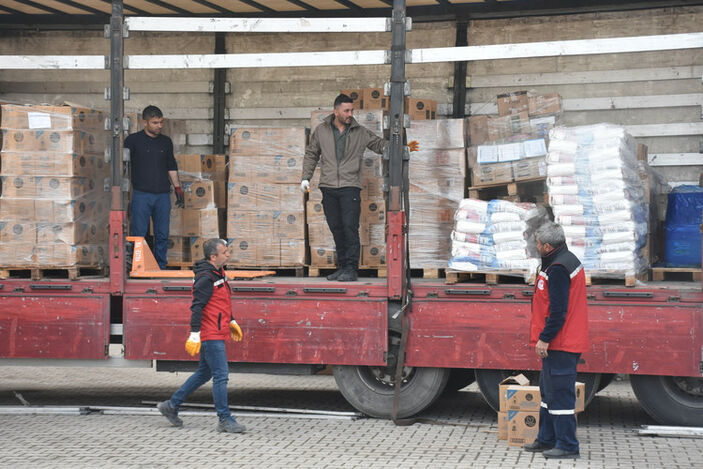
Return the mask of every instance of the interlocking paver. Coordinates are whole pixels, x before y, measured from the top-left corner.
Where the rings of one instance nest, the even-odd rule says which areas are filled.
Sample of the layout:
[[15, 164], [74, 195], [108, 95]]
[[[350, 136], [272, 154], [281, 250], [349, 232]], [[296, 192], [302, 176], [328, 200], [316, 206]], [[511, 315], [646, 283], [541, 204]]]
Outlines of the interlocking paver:
[[[701, 440], [641, 437], [634, 433], [639, 424], [654, 424], [637, 403], [627, 382], [616, 381], [599, 395], [579, 418], [579, 436], [582, 446], [582, 459], [574, 461], [547, 461], [539, 454], [529, 454], [496, 439], [496, 418], [474, 386], [439, 401], [423, 416], [463, 426], [417, 424], [410, 427], [396, 427], [389, 421], [371, 419], [347, 420], [301, 419], [234, 414], [248, 429], [246, 434], [236, 435], [215, 433], [216, 417], [184, 416], [185, 428], [173, 428], [162, 416], [94, 415], [73, 416], [53, 415], [0, 415], [0, 467], [17, 468], [53, 467], [104, 468], [238, 467], [365, 468], [390, 467], [429, 468], [480, 468], [523, 467], [553, 469], [590, 468], [632, 468], [653, 467], [682, 468], [703, 467]], [[157, 373], [150, 369], [0, 367], [0, 405], [21, 405], [15, 391], [33, 405], [106, 405], [139, 406], [142, 400], [158, 401], [167, 398], [187, 377], [188, 373]], [[340, 395], [331, 376], [273, 376], [244, 374], [230, 376], [230, 404], [236, 405], [303, 408], [329, 410], [353, 410]], [[211, 403], [210, 388], [206, 386], [191, 396], [190, 402]]]

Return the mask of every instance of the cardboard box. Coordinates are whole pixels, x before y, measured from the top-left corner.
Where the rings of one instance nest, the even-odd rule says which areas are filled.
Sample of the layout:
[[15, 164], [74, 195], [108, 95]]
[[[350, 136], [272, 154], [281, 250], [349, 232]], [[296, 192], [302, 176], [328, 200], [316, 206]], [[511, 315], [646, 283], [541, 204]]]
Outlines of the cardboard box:
[[0, 197], [0, 220], [11, 220], [21, 222], [28, 222], [37, 220], [35, 213], [35, 200], [31, 199], [18, 199], [6, 197]]
[[472, 167], [471, 174], [471, 186], [476, 187], [499, 184], [509, 183], [513, 181], [513, 162], [506, 162], [505, 163], [483, 164], [478, 164]]
[[301, 266], [306, 264], [306, 256], [305, 239], [281, 239], [280, 256], [280, 266]]
[[361, 265], [369, 267], [377, 267], [386, 265], [386, 250], [385, 246], [362, 246], [361, 253]]
[[31, 176], [63, 176], [68, 177], [77, 176], [81, 177], [90, 176], [101, 172], [106, 174], [103, 154], [99, 155], [100, 167], [98, 169], [98, 155], [67, 153], [43, 152], [2, 152], [2, 175]]
[[586, 392], [585, 387], [585, 383], [579, 382], [575, 382], [575, 395], [576, 399], [575, 404], [575, 413], [583, 412], [585, 409], [585, 398]]
[[362, 90], [361, 109], [365, 110], [374, 109], [380, 109], [389, 110], [389, 97], [384, 96], [384, 92], [383, 88], [365, 88]]
[[[465, 131], [466, 119], [443, 119], [437, 120], [411, 121], [411, 125], [407, 130], [407, 141], [416, 140], [420, 142], [420, 151], [426, 151], [440, 149], [463, 149], [465, 146]], [[411, 155], [411, 162], [414, 156]]]
[[547, 172], [547, 165], [545, 157], [540, 157], [536, 158], [528, 158], [512, 162], [513, 181], [520, 181], [543, 178], [546, 178]]
[[428, 99], [412, 98], [405, 98], [405, 106], [407, 114], [409, 115], [411, 120], [430, 120], [436, 118], [436, 102]]
[[182, 209], [183, 229], [183, 236], [193, 237], [214, 238], [219, 238], [218, 213], [216, 208], [202, 209], [187, 209]]
[[354, 107], [356, 108], [360, 106], [360, 101], [362, 98], [362, 90], [360, 89], [346, 89], [340, 91], [340, 94], [344, 94], [351, 98], [353, 101]]
[[511, 376], [505, 379], [499, 383], [499, 411], [504, 412], [508, 410], [507, 403], [507, 388], [512, 385], [523, 386], [529, 386], [529, 379], [522, 374], [517, 375]]
[[363, 110], [355, 113], [355, 118], [358, 124], [373, 132], [375, 134], [382, 137], [384, 133], [384, 118], [387, 114], [387, 111], [383, 110]]
[[27, 152], [42, 151], [64, 153], [103, 153], [107, 144], [107, 137], [106, 132], [89, 132], [65, 130], [57, 131], [51, 129], [41, 130], [31, 130], [3, 129], [3, 151], [22, 151]]
[[386, 217], [385, 210], [385, 204], [381, 202], [369, 201], [362, 204], [361, 209], [361, 215], [360, 217], [361, 223], [384, 223]]
[[199, 154], [175, 154], [174, 157], [177, 163], [179, 175], [195, 178], [200, 178], [205, 177], [209, 179], [216, 169], [215, 155]]
[[533, 443], [537, 438], [539, 427], [539, 411], [513, 411], [509, 410], [507, 413], [508, 439], [508, 445], [521, 447], [527, 444]]
[[304, 128], [282, 127], [278, 128], [270, 127], [246, 127], [233, 129], [230, 141], [230, 164], [233, 155], [264, 156], [273, 156], [278, 155], [287, 156], [291, 155], [296, 156], [304, 155], [306, 140], [306, 133]]
[[497, 413], [498, 433], [498, 440], [507, 440], [508, 436], [508, 411], [502, 412], [502, 411]]
[[256, 190], [253, 184], [242, 182], [228, 182], [228, 199], [227, 206], [232, 209], [249, 210], [254, 210], [256, 206]]
[[505, 394], [506, 410], [523, 411], [530, 411], [539, 412], [541, 399], [539, 386], [534, 386], [513, 384], [506, 387], [505, 390]]
[[188, 253], [189, 259], [194, 262], [201, 259], [204, 259], [203, 246], [204, 242], [210, 238], [200, 237], [190, 237], [188, 240]]
[[329, 248], [315, 247], [311, 246], [310, 251], [310, 266], [324, 268], [330, 268], [335, 267], [337, 262], [336, 255], [334, 248]]
[[[311, 247], [320, 247], [325, 246], [334, 247], [334, 242], [333, 237], [327, 225], [324, 221], [323, 223], [315, 223], [307, 225], [308, 235], [308, 242]], [[360, 229], [360, 235], [363, 230]]]
[[230, 251], [230, 257], [228, 260], [228, 265], [255, 266], [256, 258], [257, 251], [254, 243], [250, 240], [239, 238], [228, 238], [228, 244]]
[[327, 109], [325, 110], [320, 110], [312, 111], [311, 113], [310, 132], [312, 133], [316, 128], [319, 125], [330, 115], [333, 113], [333, 109]]
[[479, 145], [488, 141], [489, 141], [488, 124], [489, 117], [484, 115], [479, 115], [469, 117], [469, 134], [467, 140], [473, 145]]
[[542, 116], [560, 113], [562, 109], [561, 103], [561, 99], [558, 93], [552, 93], [550, 94], [531, 96], [528, 99], [528, 112], [530, 116]]
[[498, 116], [504, 116], [521, 113], [522, 112], [527, 112], [529, 107], [529, 101], [527, 91], [519, 91], [511, 93], [501, 94], [497, 96]]
[[0, 242], [36, 242], [37, 236], [37, 228], [35, 223], [31, 222], [0, 221]]
[[530, 120], [527, 112], [523, 112], [515, 114], [501, 117], [489, 118], [487, 122], [488, 132], [488, 142], [494, 142], [501, 141], [510, 139], [516, 136], [528, 136], [531, 131]]
[[3, 104], [0, 125], [4, 129], [24, 129], [83, 130], [104, 130], [104, 124], [107, 114], [95, 110], [71, 106], [56, 106], [22, 105]]
[[276, 238], [292, 240], [297, 239], [304, 240], [305, 230], [305, 221], [304, 212], [302, 211], [274, 211], [272, 217], [273, 233], [273, 237]]
[[174, 263], [181, 263], [188, 262], [191, 260], [187, 237], [186, 238], [175, 236], [169, 236], [167, 244], [167, 261], [169, 264]]
[[[212, 208], [216, 207], [214, 196], [214, 185], [213, 181], [205, 179], [200, 179], [195, 181], [181, 181], [181, 185], [184, 192], [185, 207], [191, 209], [195, 209]], [[175, 206], [175, 190], [172, 194], [172, 206]]]

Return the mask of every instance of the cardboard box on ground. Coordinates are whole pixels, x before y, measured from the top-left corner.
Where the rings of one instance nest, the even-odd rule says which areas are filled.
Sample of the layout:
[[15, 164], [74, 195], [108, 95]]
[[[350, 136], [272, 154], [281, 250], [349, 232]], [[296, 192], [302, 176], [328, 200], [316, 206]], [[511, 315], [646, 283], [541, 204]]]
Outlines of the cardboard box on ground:
[[[507, 440], [509, 446], [523, 446], [536, 440], [539, 428], [539, 413], [541, 402], [539, 386], [530, 386], [530, 381], [522, 374], [505, 378], [499, 385], [499, 411], [497, 416], [498, 424], [498, 440]], [[575, 406], [575, 413], [582, 412], [585, 407], [585, 384], [577, 382], [575, 386], [576, 401]]]
[[3, 191], [0, 201], [0, 261], [4, 267], [38, 268], [99, 267], [106, 263], [109, 193], [105, 188], [109, 181], [109, 167], [103, 158], [108, 138], [104, 125], [105, 116], [102, 112], [73, 105], [51, 106], [2, 104], [0, 122], [3, 146], [0, 155], [0, 179]]

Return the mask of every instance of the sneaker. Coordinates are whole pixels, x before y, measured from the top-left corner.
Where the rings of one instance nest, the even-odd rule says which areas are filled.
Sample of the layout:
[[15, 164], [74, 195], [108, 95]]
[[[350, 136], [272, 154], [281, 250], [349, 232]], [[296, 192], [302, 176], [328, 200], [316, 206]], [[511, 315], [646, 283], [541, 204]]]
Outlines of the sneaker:
[[178, 412], [172, 405], [169, 400], [157, 403], [157, 408], [162, 415], [167, 418], [172, 425], [176, 427], [183, 427], [183, 422], [178, 416]]
[[553, 448], [553, 446], [546, 445], [536, 440], [532, 443], [526, 444], [524, 446], [524, 450], [528, 452], [542, 452], [546, 450], [549, 450]]
[[343, 271], [336, 280], [340, 282], [348, 282], [357, 281], [357, 271], [354, 269], [349, 269]]
[[327, 280], [332, 281], [337, 280], [340, 275], [344, 272], [344, 270], [340, 268], [333, 273], [331, 274], [326, 277]]
[[578, 450], [574, 451], [569, 451], [558, 448], [553, 448], [542, 452], [544, 457], [550, 459], [579, 459], [580, 455]]
[[218, 422], [217, 430], [218, 432], [237, 433], [241, 433], [245, 432], [246, 428], [244, 425], [240, 424], [233, 419], [226, 420]]

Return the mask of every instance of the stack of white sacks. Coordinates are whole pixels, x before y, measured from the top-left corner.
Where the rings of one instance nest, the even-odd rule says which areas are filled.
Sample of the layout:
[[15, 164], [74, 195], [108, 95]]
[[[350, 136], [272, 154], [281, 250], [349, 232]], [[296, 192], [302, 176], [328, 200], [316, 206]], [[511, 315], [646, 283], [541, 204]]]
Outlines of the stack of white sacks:
[[534, 272], [540, 263], [533, 234], [537, 227], [548, 220], [545, 209], [532, 203], [517, 203], [501, 200], [484, 201], [476, 199], [463, 199], [455, 215], [455, 228], [452, 234], [452, 257], [449, 263], [449, 268], [466, 271]]
[[608, 124], [598, 124], [589, 126], [553, 128], [550, 132], [550, 141], [547, 159], [547, 182], [549, 198], [556, 222], [563, 226], [569, 248], [581, 261], [588, 272], [606, 276], [610, 274], [634, 274], [647, 267], [647, 261], [641, 256], [641, 248], [646, 244], [647, 228], [647, 208], [641, 183], [637, 170], [636, 144], [622, 127]]

